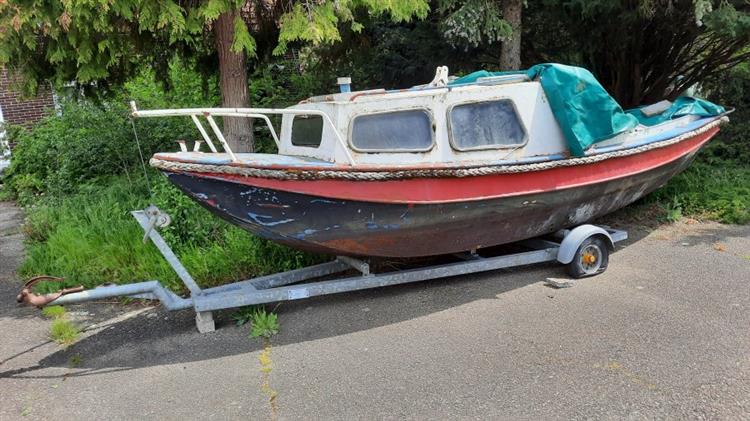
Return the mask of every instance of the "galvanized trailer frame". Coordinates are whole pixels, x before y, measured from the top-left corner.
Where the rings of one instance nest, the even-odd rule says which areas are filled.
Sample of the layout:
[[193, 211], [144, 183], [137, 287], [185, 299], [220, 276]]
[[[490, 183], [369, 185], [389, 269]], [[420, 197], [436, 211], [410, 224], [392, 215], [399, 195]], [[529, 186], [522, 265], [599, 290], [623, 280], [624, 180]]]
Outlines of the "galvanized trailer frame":
[[[201, 289], [158, 232], [157, 228], [169, 225], [170, 218], [153, 205], [145, 209], [131, 212], [145, 232], [144, 241], [149, 237], [191, 293], [185, 298], [178, 296], [155, 280], [123, 285], [99, 287], [61, 296], [49, 304], [62, 305], [119, 296], [158, 300], [169, 310], [178, 310], [192, 307], [196, 311], [196, 327], [201, 333], [215, 330], [212, 311], [249, 305], [300, 299], [317, 296], [421, 281], [552, 261], [570, 263], [582, 242], [592, 236], [601, 236], [612, 251], [615, 243], [627, 238], [627, 232], [585, 224], [557, 234], [563, 240], [559, 242], [540, 239], [532, 239], [519, 243], [532, 251], [488, 257], [483, 257], [473, 252], [462, 254], [462, 261], [383, 273], [371, 273], [369, 262], [346, 256], [339, 256], [333, 261], [290, 271], [264, 276], [207, 289]], [[343, 272], [354, 268], [360, 274], [336, 279], [303, 283], [299, 282]]]

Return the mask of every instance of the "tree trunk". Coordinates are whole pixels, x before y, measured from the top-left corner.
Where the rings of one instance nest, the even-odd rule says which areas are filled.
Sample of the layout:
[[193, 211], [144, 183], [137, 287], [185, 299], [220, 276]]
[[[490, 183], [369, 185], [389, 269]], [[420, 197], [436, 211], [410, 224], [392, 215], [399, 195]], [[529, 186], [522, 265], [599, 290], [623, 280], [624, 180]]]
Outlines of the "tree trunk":
[[[235, 10], [230, 10], [220, 15], [214, 23], [216, 46], [218, 53], [220, 78], [219, 83], [223, 107], [249, 107], [249, 99], [246, 56], [244, 52], [236, 53], [230, 50], [234, 35], [234, 21], [239, 12]], [[253, 152], [254, 146], [251, 119], [242, 117], [224, 117], [224, 136], [233, 152]]]
[[521, 66], [521, 24], [523, 0], [501, 0], [502, 17], [511, 25], [512, 31], [510, 38], [503, 41], [501, 45], [500, 64], [501, 70], [519, 70]]

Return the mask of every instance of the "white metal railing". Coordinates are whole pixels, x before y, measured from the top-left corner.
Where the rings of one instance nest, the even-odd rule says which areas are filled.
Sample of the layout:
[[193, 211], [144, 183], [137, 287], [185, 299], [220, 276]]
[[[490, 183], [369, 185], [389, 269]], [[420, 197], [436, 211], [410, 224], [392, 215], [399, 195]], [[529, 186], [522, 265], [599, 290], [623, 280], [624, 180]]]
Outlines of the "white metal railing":
[[224, 136], [213, 117], [235, 117], [256, 118], [264, 120], [277, 146], [280, 147], [280, 139], [268, 115], [317, 115], [322, 117], [324, 121], [331, 129], [338, 143], [344, 152], [350, 165], [354, 165], [354, 160], [344, 140], [328, 115], [324, 111], [311, 109], [273, 108], [193, 108], [150, 110], [138, 110], [134, 101], [130, 101], [131, 113], [132, 117], [157, 117], [190, 116], [212, 153], [219, 153], [200, 120], [199, 116], [205, 117], [215, 136], [226, 153], [230, 156], [232, 161], [238, 162], [237, 157], [229, 146]]

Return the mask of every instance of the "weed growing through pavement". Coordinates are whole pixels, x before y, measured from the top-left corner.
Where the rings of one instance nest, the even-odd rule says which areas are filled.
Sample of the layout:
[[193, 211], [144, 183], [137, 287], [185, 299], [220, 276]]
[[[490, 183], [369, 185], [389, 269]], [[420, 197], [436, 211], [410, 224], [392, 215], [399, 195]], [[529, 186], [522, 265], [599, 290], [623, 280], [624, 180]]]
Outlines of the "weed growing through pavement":
[[262, 307], [249, 306], [240, 309], [232, 315], [238, 326], [251, 322], [250, 335], [251, 338], [261, 338], [263, 342], [263, 348], [258, 357], [260, 365], [261, 377], [261, 390], [265, 396], [267, 396], [271, 412], [271, 419], [274, 420], [278, 418], [278, 407], [277, 402], [278, 392], [272, 388], [270, 381], [270, 375], [273, 369], [273, 362], [271, 356], [271, 352], [272, 348], [270, 338], [279, 332], [278, 316], [273, 312], [268, 312]]
[[78, 338], [80, 331], [73, 323], [66, 318], [66, 313], [64, 307], [60, 306], [51, 306], [43, 308], [42, 313], [47, 318], [53, 319], [49, 331], [49, 335], [50, 339], [63, 346], [68, 346], [75, 342]]
[[42, 315], [50, 319], [57, 319], [65, 316], [65, 311], [64, 307], [57, 305], [50, 306], [42, 308]]
[[79, 329], [71, 322], [64, 318], [60, 318], [53, 320], [53, 321], [50, 327], [50, 339], [63, 346], [69, 346], [77, 340], [80, 333]]
[[70, 368], [75, 368], [79, 367], [82, 362], [82, 358], [80, 354], [76, 354], [72, 356], [71, 356], [68, 363]]
[[253, 320], [253, 316], [256, 311], [257, 310], [255, 306], [246, 306], [238, 309], [232, 313], [231, 317], [235, 322], [237, 327], [244, 325]]
[[259, 308], [254, 312], [252, 316], [251, 337], [257, 338], [258, 337], [262, 337], [267, 339], [278, 333], [279, 329], [278, 319], [276, 314], [272, 312], [268, 312], [263, 308]]

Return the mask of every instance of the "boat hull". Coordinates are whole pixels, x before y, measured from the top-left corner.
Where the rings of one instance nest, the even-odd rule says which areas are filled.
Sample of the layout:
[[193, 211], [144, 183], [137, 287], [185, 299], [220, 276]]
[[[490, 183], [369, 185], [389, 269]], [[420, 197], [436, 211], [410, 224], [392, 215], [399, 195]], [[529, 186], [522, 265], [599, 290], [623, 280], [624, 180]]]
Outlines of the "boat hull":
[[[484, 188], [495, 186], [498, 194], [481, 197], [439, 198], [452, 194], [462, 194], [462, 189], [450, 194], [455, 179], [430, 179], [418, 181], [424, 187], [414, 190], [415, 197], [409, 201], [408, 181], [389, 198], [385, 192], [379, 197], [376, 189], [383, 185], [376, 182], [341, 181], [341, 189], [331, 189], [329, 195], [316, 189], [313, 181], [267, 183], [257, 179], [185, 172], [165, 172], [170, 181], [213, 213], [262, 237], [299, 249], [327, 254], [390, 257], [413, 257], [453, 253], [513, 242], [546, 234], [583, 223], [626, 206], [664, 184], [690, 164], [698, 151], [717, 131], [712, 131], [670, 146], [623, 158], [613, 158], [606, 161], [569, 168], [563, 175], [548, 170], [517, 174], [506, 174], [463, 178], [461, 182], [484, 183]], [[371, 194], [375, 200], [358, 200], [350, 195]], [[311, 183], [311, 192], [293, 191], [304, 188], [304, 183]], [[514, 183], [521, 186], [515, 191], [507, 192]]]

